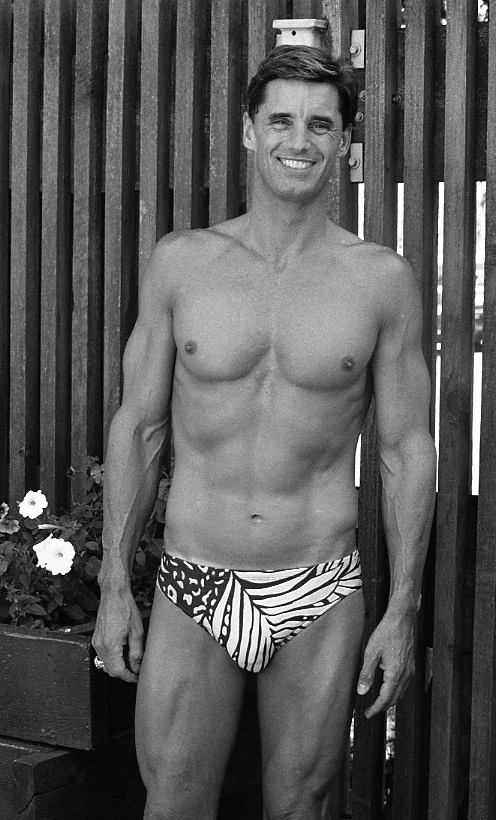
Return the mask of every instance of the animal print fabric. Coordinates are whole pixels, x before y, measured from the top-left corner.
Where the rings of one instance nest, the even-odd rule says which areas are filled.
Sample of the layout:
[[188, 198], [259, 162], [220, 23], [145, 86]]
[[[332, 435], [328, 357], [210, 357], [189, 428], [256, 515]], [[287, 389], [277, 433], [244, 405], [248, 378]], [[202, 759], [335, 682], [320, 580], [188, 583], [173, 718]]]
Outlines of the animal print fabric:
[[168, 555], [164, 550], [157, 578], [157, 586], [163, 593], [226, 649], [233, 661], [248, 671], [257, 672], [265, 668], [277, 650], [341, 600], [362, 586], [359, 552], [355, 550], [352, 554], [338, 560], [309, 567], [282, 570], [242, 571], [199, 565]]

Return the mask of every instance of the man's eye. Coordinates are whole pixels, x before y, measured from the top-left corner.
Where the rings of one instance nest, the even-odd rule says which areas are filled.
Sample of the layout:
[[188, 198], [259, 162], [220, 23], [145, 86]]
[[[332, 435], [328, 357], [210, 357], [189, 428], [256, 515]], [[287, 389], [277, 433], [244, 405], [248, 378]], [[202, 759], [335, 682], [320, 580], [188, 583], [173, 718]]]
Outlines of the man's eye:
[[313, 123], [311, 127], [313, 131], [319, 134], [322, 134], [327, 132], [331, 130], [331, 126], [327, 123], [321, 122], [315, 122], [317, 123]]
[[283, 128], [288, 126], [289, 125], [289, 121], [284, 119], [279, 119], [275, 120], [272, 120], [270, 124], [275, 127], [278, 128]]

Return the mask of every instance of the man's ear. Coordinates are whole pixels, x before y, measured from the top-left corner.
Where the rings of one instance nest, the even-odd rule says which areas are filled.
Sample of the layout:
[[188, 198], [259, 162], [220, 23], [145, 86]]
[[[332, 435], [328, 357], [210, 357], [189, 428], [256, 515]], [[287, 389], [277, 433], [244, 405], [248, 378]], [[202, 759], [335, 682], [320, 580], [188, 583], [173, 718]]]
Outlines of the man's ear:
[[340, 146], [338, 150], [337, 156], [342, 157], [346, 155], [349, 149], [351, 141], [352, 131], [352, 127], [350, 123], [342, 133], [341, 141]]
[[245, 148], [252, 151], [256, 151], [256, 140], [253, 121], [247, 112], [244, 112], [243, 117], [243, 144]]

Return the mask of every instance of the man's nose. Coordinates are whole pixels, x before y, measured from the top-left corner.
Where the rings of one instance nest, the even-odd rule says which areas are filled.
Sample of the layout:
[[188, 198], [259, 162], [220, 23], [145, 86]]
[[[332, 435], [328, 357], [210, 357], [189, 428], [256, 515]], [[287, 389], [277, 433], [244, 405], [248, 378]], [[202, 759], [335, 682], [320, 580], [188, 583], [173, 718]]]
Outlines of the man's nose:
[[295, 154], [303, 153], [309, 149], [310, 143], [308, 129], [304, 123], [294, 123], [288, 135], [288, 147], [290, 147]]

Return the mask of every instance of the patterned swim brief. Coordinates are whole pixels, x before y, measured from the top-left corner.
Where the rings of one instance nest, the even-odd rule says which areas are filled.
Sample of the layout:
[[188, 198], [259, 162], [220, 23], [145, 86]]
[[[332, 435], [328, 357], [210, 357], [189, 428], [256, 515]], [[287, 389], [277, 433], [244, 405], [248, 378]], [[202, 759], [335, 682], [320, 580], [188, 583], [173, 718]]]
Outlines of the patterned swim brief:
[[356, 549], [352, 554], [337, 560], [308, 567], [282, 570], [242, 571], [200, 565], [163, 553], [157, 579], [157, 586], [163, 593], [225, 648], [234, 662], [247, 671], [257, 672], [265, 668], [277, 650], [345, 597], [362, 587], [359, 553]]

